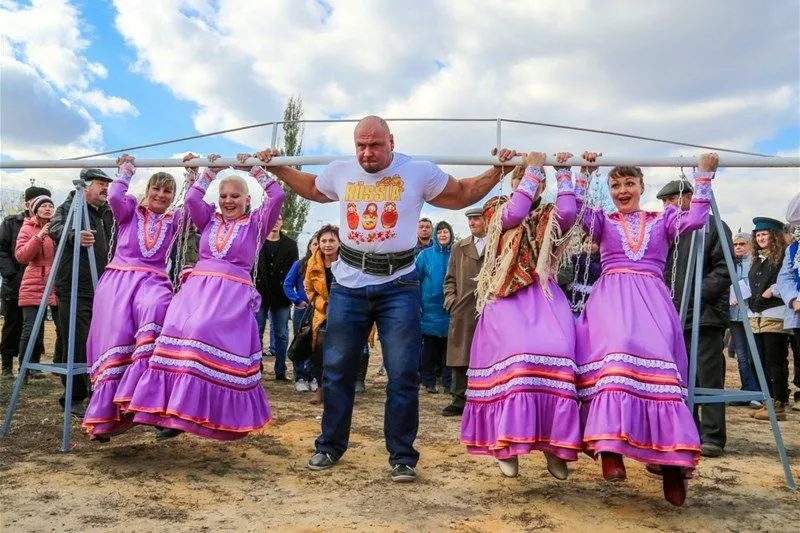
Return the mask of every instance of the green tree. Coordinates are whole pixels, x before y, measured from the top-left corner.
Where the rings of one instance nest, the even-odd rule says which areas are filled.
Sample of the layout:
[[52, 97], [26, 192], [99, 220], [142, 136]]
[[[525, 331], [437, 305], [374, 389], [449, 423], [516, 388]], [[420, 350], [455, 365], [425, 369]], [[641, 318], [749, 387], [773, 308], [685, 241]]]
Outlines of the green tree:
[[[304, 112], [302, 98], [298, 96], [292, 96], [285, 107], [283, 119], [283, 145], [280, 150], [282, 155], [293, 156], [302, 154], [302, 145], [304, 129], [304, 124], [298, 121], [302, 119]], [[303, 230], [307, 219], [310, 203], [299, 196], [290, 188], [283, 184], [286, 195], [282, 210], [283, 231], [290, 237], [296, 240]], [[297, 170], [301, 170], [301, 166], [296, 166]]]

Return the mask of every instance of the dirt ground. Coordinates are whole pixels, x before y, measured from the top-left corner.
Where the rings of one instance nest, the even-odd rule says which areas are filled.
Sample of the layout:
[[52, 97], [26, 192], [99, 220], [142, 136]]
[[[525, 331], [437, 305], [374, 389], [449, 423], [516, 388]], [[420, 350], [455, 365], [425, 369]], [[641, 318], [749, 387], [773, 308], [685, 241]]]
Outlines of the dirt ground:
[[[505, 479], [490, 458], [467, 456], [458, 442], [459, 419], [442, 417], [440, 411], [448, 402], [446, 395], [421, 393], [418, 480], [416, 484], [391, 484], [382, 430], [386, 378], [377, 375], [380, 354], [376, 349], [371, 359], [366, 393], [357, 398], [350, 449], [334, 469], [314, 474], [305, 468], [318, 432], [321, 407], [309, 405], [309, 394], [297, 394], [291, 384], [276, 384], [270, 371], [272, 360], [267, 358], [264, 382], [275, 418], [265, 431], [234, 443], [223, 444], [184, 435], [170, 441], [156, 443], [152, 429], [139, 427], [105, 445], [88, 442], [74, 421], [72, 453], [60, 453], [62, 416], [57, 403], [61, 387], [57, 377], [31, 381], [23, 390], [10, 434], [0, 441], [0, 531], [267, 531], [447, 531], [466, 532], [537, 531], [684, 531], [798, 531], [800, 496], [787, 490], [768, 423], [751, 420], [747, 407], [728, 407], [728, 452], [721, 458], [703, 460], [691, 483], [686, 507], [675, 509], [663, 500], [660, 481], [646, 473], [643, 466], [629, 461], [627, 482], [614, 485], [603, 483], [598, 464], [584, 456], [570, 466], [570, 479], [560, 483], [547, 474], [541, 454], [522, 457], [520, 477]], [[800, 412], [793, 411], [781, 427], [795, 477], [800, 479]], [[13, 381], [0, 380], [0, 408], [6, 410]], [[735, 361], [727, 358], [729, 386], [739, 385]], [[48, 345], [52, 343], [52, 323], [47, 323]]]

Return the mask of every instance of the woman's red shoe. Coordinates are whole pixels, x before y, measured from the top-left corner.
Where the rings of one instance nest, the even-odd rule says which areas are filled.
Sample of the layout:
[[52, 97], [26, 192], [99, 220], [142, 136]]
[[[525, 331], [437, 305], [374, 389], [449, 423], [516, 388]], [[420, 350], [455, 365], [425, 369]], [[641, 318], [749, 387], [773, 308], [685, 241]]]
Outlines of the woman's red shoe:
[[623, 457], [619, 454], [605, 452], [601, 454], [601, 460], [603, 476], [606, 481], [622, 481], [626, 479], [626, 469], [623, 461]]
[[670, 466], [662, 466], [661, 470], [663, 477], [663, 490], [665, 499], [674, 506], [682, 506], [686, 499], [688, 484], [680, 467]]

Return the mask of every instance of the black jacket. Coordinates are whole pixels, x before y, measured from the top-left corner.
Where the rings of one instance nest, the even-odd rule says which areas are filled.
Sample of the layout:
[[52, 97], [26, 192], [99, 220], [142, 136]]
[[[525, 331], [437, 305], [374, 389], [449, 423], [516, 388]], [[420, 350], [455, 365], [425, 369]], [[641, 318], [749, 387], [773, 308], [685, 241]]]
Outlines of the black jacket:
[[[732, 236], [729, 227], [723, 222], [726, 234], [724, 241], [720, 239], [713, 216], [710, 216], [705, 229], [705, 242], [703, 260], [703, 278], [701, 294], [701, 308], [700, 325], [725, 328], [729, 321], [729, 294], [731, 280], [724, 257], [722, 246], [727, 246], [732, 253]], [[679, 312], [688, 263], [692, 232], [681, 235], [678, 245], [678, 255], [675, 282], [674, 303]], [[692, 278], [687, 295], [689, 302], [684, 328], [689, 330], [692, 326], [693, 308], [693, 280]], [[668, 285], [671, 284], [674, 244], [669, 251], [665, 273], [665, 279]]]
[[751, 258], [750, 271], [749, 269], [748, 278], [752, 294], [748, 301], [749, 309], [754, 312], [761, 313], [769, 309], [783, 306], [784, 302], [781, 298], [774, 296], [768, 299], [763, 297], [764, 292], [777, 282], [778, 275], [784, 261], [784, 255], [782, 254], [779, 261], [774, 263], [770, 261], [760, 259], [757, 255]]
[[264, 242], [258, 256], [258, 267], [255, 285], [262, 298], [262, 309], [275, 309], [288, 307], [292, 304], [283, 291], [283, 283], [291, 267], [299, 258], [297, 242], [281, 233], [277, 250], [274, 256], [274, 261], [270, 263], [268, 259], [267, 249], [269, 240]]
[[15, 252], [17, 237], [25, 219], [25, 213], [23, 213], [7, 216], [0, 225], [0, 274], [3, 278], [2, 289], [0, 292], [0, 297], [5, 298], [18, 298], [19, 289], [24, 267], [16, 260]]
[[[107, 204], [104, 204], [98, 208], [87, 204], [90, 228], [95, 231], [95, 242], [93, 248], [99, 277], [103, 272], [108, 262], [110, 248], [112, 241], [112, 233], [114, 226], [113, 216]], [[69, 294], [71, 288], [74, 233], [71, 226], [66, 233], [67, 241], [60, 262], [56, 267], [57, 271], [55, 282], [56, 291], [62, 297]], [[94, 288], [92, 283], [87, 248], [80, 247], [78, 295], [90, 297], [94, 295]], [[76, 191], [71, 191], [64, 203], [57, 208], [50, 224], [49, 233], [58, 244], [64, 230], [64, 224]]]

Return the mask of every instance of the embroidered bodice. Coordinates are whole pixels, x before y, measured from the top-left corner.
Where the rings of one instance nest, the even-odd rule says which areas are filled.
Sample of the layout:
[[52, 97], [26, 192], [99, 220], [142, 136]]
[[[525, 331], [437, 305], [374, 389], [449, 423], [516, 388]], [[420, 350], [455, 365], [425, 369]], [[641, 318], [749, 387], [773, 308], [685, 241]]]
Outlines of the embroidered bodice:
[[132, 266], [153, 268], [165, 271], [170, 249], [184, 211], [180, 209], [161, 214], [157, 214], [138, 204], [136, 197], [127, 193], [130, 176], [120, 175], [112, 184], [109, 191], [108, 202], [115, 220], [117, 245], [111, 264], [119, 266]]
[[[581, 223], [585, 232], [591, 233], [600, 246], [602, 268], [604, 272], [613, 269], [629, 269], [648, 272], [662, 277], [670, 247], [677, 235], [686, 233], [703, 227], [708, 219], [710, 208], [710, 176], [699, 172], [695, 174], [696, 180], [695, 192], [689, 211], [681, 212], [676, 206], [668, 206], [661, 212], [638, 211], [624, 214], [617, 212], [606, 214], [601, 210], [585, 208]], [[585, 187], [579, 178], [576, 188], [579, 210], [585, 196]]]
[[[199, 261], [224, 261], [241, 269], [240, 275], [248, 277], [254, 265], [258, 246], [265, 241], [267, 235], [275, 224], [279, 215], [285, 194], [279, 185], [273, 179], [259, 178], [261, 185], [265, 187], [265, 200], [259, 208], [235, 220], [225, 219], [216, 209], [215, 205], [204, 201], [203, 196], [213, 176], [207, 171], [190, 189], [186, 196], [186, 207], [193, 222], [201, 233], [199, 252]], [[214, 268], [207, 265], [201, 268]]]

